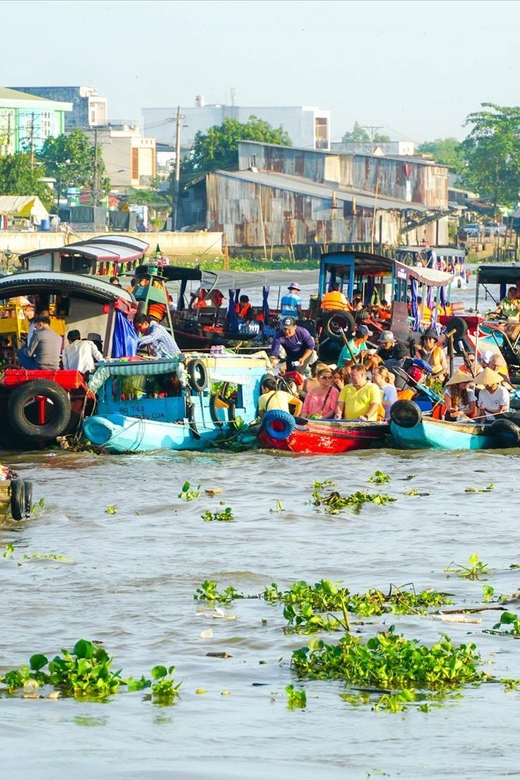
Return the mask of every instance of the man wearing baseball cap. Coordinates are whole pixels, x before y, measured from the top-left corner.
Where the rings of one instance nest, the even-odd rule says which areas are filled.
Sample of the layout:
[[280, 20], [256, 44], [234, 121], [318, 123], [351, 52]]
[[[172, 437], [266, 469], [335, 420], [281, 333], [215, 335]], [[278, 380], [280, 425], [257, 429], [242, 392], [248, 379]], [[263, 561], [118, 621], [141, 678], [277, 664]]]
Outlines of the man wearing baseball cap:
[[[362, 324], [357, 327], [353, 338], [348, 341], [343, 348], [339, 356], [337, 366], [341, 367], [361, 362], [367, 350], [367, 342], [370, 332], [367, 326]], [[358, 355], [361, 359], [358, 360]]]
[[289, 294], [284, 295], [281, 299], [281, 313], [282, 317], [292, 316], [296, 319], [300, 317], [301, 313], [301, 298], [297, 293], [301, 291], [300, 284], [293, 282], [288, 286]]
[[396, 347], [398, 343], [394, 336], [393, 332], [389, 330], [385, 330], [381, 334], [378, 340], [379, 347], [377, 351], [377, 355], [382, 361], [384, 364], [388, 360], [398, 357]]
[[287, 371], [297, 370], [302, 371], [314, 354], [315, 340], [306, 329], [296, 324], [296, 320], [291, 316], [286, 316], [281, 318], [280, 327], [273, 339], [271, 347], [270, 356], [271, 362], [273, 366], [279, 362], [280, 358], [280, 348], [284, 349], [286, 356]]

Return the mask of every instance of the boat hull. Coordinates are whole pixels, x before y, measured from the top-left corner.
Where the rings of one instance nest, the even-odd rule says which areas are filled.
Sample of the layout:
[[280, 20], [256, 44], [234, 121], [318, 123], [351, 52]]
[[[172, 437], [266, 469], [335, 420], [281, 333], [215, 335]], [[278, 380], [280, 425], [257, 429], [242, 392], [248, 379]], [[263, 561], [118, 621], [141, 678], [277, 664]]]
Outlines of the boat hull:
[[390, 432], [395, 443], [399, 448], [408, 449], [471, 450], [500, 448], [504, 446], [495, 435], [490, 432], [491, 424], [479, 425], [472, 423], [457, 423], [427, 418], [423, 418], [418, 424], [409, 428], [399, 426], [394, 421], [390, 421]]
[[303, 424], [297, 425], [287, 438], [283, 439], [274, 438], [263, 428], [259, 433], [259, 440], [264, 447], [305, 454], [328, 455], [369, 448], [384, 441], [389, 432], [389, 426], [385, 423], [338, 421], [314, 421], [310, 420]]

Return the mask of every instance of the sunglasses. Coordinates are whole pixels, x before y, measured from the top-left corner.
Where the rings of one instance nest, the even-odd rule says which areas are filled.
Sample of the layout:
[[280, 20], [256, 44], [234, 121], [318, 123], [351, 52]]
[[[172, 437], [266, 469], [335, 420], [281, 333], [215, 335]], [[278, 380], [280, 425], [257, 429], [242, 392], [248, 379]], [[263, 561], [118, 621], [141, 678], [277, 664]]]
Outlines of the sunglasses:
[[321, 375], [320, 374], [319, 379], [323, 379], [330, 380], [332, 379], [332, 375]]

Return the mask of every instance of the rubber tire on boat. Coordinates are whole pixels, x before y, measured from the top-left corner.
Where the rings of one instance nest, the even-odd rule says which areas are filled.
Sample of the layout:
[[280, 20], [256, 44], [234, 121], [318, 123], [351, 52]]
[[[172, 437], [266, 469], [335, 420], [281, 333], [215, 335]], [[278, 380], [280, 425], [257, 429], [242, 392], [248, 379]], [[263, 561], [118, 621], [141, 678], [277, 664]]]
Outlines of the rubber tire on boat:
[[289, 413], [283, 410], [275, 409], [266, 412], [262, 420], [262, 426], [269, 436], [274, 439], [282, 441], [289, 438], [296, 425], [294, 417]]
[[25, 516], [29, 516], [32, 510], [33, 494], [33, 483], [30, 481], [24, 480], [25, 500], [24, 499], [25, 512]]
[[196, 358], [189, 361], [186, 367], [190, 388], [196, 392], [201, 393], [208, 387], [208, 374], [206, 366], [202, 360]]
[[14, 520], [19, 521], [23, 519], [26, 513], [25, 508], [25, 485], [23, 479], [18, 478], [11, 481], [11, 513]]
[[390, 418], [398, 427], [407, 429], [412, 428], [419, 424], [422, 420], [422, 413], [420, 408], [415, 402], [408, 400], [398, 400], [390, 407]]
[[[69, 423], [71, 415], [71, 406], [69, 397], [64, 389], [54, 381], [39, 379], [37, 380], [30, 380], [16, 387], [9, 399], [7, 413], [9, 421], [16, 434], [33, 438], [52, 439], [64, 432]], [[25, 414], [25, 405], [32, 397], [43, 396], [50, 400], [54, 407], [54, 418], [47, 423], [39, 425], [28, 420]]]
[[490, 428], [490, 434], [497, 438], [504, 447], [516, 447], [520, 442], [520, 429], [513, 421], [506, 419], [497, 419], [492, 424]]
[[445, 327], [447, 333], [454, 331], [453, 335], [454, 341], [460, 341], [464, 339], [464, 337], [468, 330], [468, 326], [466, 320], [460, 317], [452, 317], [447, 323]]
[[221, 396], [211, 395], [209, 402], [209, 409], [211, 420], [216, 426], [221, 427], [225, 421], [220, 419], [218, 416], [216, 405], [216, 401], [219, 400], [224, 401], [227, 405], [228, 417], [228, 421], [231, 422], [235, 419], [235, 412], [236, 408], [235, 403], [231, 400], [219, 397]]
[[324, 324], [324, 329], [331, 338], [337, 341], [343, 342], [343, 331], [349, 339], [355, 331], [356, 325], [354, 318], [349, 312], [338, 311], [334, 311], [327, 315], [327, 318]]

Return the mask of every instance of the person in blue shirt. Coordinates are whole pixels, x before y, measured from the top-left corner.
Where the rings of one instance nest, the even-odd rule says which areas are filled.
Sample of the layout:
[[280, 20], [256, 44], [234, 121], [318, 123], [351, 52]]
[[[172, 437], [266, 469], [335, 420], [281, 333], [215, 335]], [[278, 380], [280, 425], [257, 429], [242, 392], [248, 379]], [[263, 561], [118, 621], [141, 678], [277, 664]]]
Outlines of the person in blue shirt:
[[282, 317], [291, 316], [297, 319], [301, 316], [301, 298], [296, 293], [301, 291], [300, 287], [295, 281], [288, 286], [289, 294], [284, 295], [281, 299], [281, 313]]
[[139, 313], [134, 316], [134, 328], [138, 336], [138, 349], [146, 348], [150, 356], [160, 358], [171, 358], [181, 354], [181, 352], [173, 336], [167, 331], [165, 327], [153, 320], [147, 315]]
[[306, 329], [296, 325], [296, 321], [292, 316], [283, 317], [280, 324], [281, 328], [276, 334], [272, 342], [270, 354], [271, 362], [274, 367], [280, 360], [280, 349], [282, 346], [286, 354], [285, 361], [289, 372], [295, 370], [302, 371], [314, 355], [314, 351], [315, 343], [314, 339]]

